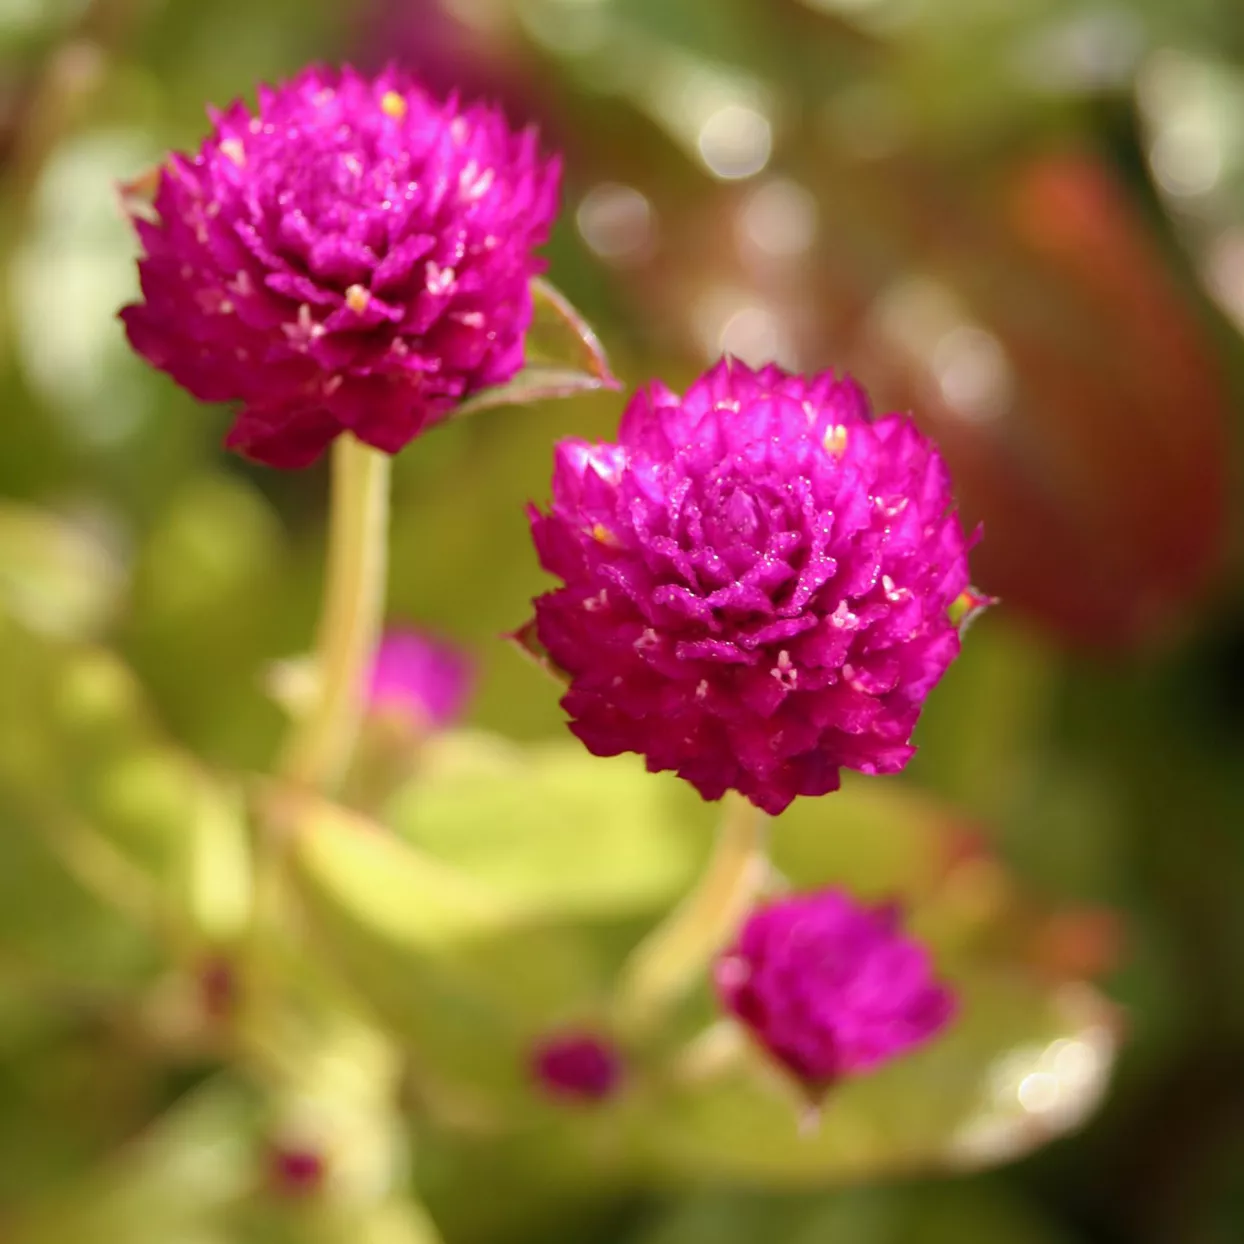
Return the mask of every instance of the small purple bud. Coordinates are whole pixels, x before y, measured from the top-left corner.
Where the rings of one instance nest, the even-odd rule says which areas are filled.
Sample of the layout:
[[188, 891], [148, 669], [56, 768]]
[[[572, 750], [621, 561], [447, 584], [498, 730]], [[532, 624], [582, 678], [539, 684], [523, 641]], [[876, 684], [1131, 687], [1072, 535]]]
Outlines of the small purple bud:
[[273, 1190], [282, 1196], [297, 1197], [307, 1196], [319, 1191], [323, 1185], [326, 1174], [326, 1163], [321, 1153], [304, 1147], [275, 1145], [268, 1152], [268, 1172], [270, 1184]]
[[534, 1049], [531, 1060], [532, 1073], [551, 1096], [587, 1103], [603, 1101], [614, 1094], [620, 1082], [623, 1068], [619, 1052], [612, 1044], [589, 1032], [564, 1032], [544, 1038]]
[[900, 911], [894, 903], [875, 909], [863, 906], [840, 891], [828, 890], [781, 899], [752, 912], [733, 945], [719, 959], [714, 977], [721, 1004], [776, 1061], [816, 1097], [844, 1077], [865, 1073], [929, 1041], [949, 1023], [957, 1007], [953, 992], [935, 980], [930, 956], [922, 945], [900, 932]]
[[422, 727], [445, 728], [461, 717], [472, 689], [474, 670], [470, 658], [457, 647], [410, 629], [391, 629], [382, 637], [373, 661], [367, 694], [370, 711], [382, 714], [392, 712], [409, 717]]

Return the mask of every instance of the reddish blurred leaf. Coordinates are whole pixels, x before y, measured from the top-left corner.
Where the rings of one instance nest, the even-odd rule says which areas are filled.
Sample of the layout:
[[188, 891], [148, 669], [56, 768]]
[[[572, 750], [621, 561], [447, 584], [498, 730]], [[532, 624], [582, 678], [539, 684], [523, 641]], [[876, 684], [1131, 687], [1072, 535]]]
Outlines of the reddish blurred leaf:
[[[1141, 216], [1112, 172], [1094, 155], [1071, 152], [1012, 161], [982, 177], [979, 162], [961, 168], [912, 153], [867, 163], [829, 147], [781, 182], [712, 189], [691, 204], [658, 203], [665, 245], [635, 277], [643, 294], [658, 304], [655, 321], [703, 357], [728, 349], [755, 363], [768, 356], [806, 368], [845, 367], [867, 384], [878, 409], [911, 409], [943, 447], [969, 524], [984, 520], [984, 537], [973, 555], [974, 573], [983, 586], [1075, 643], [1119, 646], [1154, 638], [1185, 616], [1208, 584], [1223, 552], [1226, 503], [1227, 395], [1212, 348]], [[785, 220], [809, 189], [815, 205], [815, 236], [795, 244]]]
[[975, 556], [975, 572], [991, 588], [1073, 639], [1102, 644], [1143, 640], [1166, 627], [1204, 586], [1222, 551], [1225, 514], [1226, 397], [1213, 355], [1137, 213], [1109, 171], [1089, 155], [1046, 156], [1020, 165], [971, 205], [972, 242], [955, 225], [934, 227], [955, 248], [951, 279], [983, 324], [983, 341], [1013, 373], [1012, 400], [988, 409], [970, 408], [972, 374], [955, 375], [945, 336], [916, 365], [909, 381], [917, 412], [940, 440], [959, 484], [969, 519], [984, 519], [986, 535]]

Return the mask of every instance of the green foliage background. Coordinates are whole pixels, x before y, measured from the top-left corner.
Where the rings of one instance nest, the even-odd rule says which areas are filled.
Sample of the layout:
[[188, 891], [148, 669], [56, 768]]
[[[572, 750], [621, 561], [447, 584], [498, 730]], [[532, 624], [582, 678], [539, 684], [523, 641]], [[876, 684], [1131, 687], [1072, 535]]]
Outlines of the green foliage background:
[[[331, 0], [0, 0], [0, 1238], [28, 1244], [220, 1244], [242, 1241], [777, 1243], [1230, 1244], [1244, 1236], [1244, 727], [1235, 681], [1244, 661], [1235, 502], [1244, 298], [1244, 22], [1232, 0], [1129, 0], [465, 0], [364, 5]], [[269, 666], [308, 647], [323, 560], [324, 472], [262, 472], [220, 451], [228, 412], [201, 408], [128, 353], [114, 311], [134, 294], [133, 247], [112, 187], [203, 132], [203, 110], [318, 58], [376, 63], [388, 54], [536, 117], [567, 154], [567, 206], [550, 250], [551, 276], [596, 327], [628, 388], [655, 374], [681, 385], [721, 346], [774, 346], [798, 366], [850, 365], [885, 404], [909, 405], [944, 442], [971, 518], [984, 518], [980, 585], [1003, 595], [929, 704], [910, 771], [793, 810], [775, 826], [775, 862], [794, 881], [902, 897], [968, 1000], [963, 1022], [945, 1043], [834, 1098], [815, 1138], [796, 1135], [793, 1106], [753, 1060], [680, 1080], [678, 1052], [711, 1018], [704, 990], [693, 991], [660, 1042], [638, 1053], [630, 1091], [596, 1113], [555, 1109], [525, 1081], [524, 1052], [550, 1026], [602, 1020], [624, 954], [690, 884], [708, 848], [713, 813], [677, 784], [587, 756], [565, 739], [553, 685], [502, 642], [541, 585], [522, 510], [545, 494], [555, 438], [610, 435], [624, 399], [612, 394], [484, 413], [433, 432], [397, 459], [389, 615], [454, 636], [480, 661], [480, 686], [465, 729], [429, 745], [417, 780], [380, 810], [388, 830], [329, 806], [289, 810], [294, 843], [288, 888], [272, 893], [253, 825], [284, 718], [268, 691]], [[767, 119], [773, 152], [754, 177], [720, 180], [697, 153], [696, 106], [706, 89]], [[958, 324], [1001, 351], [1006, 384], [966, 410], [937, 350]], [[649, 212], [610, 252], [582, 206], [603, 183], [638, 190]], [[328, 1163], [325, 1188], [304, 1196], [273, 1186], [271, 1150], [311, 1145]], [[778, 181], [778, 243], [756, 247], [754, 193]], [[211, 982], [240, 990], [222, 1023]], [[782, 250], [812, 212], [813, 236]], [[278, 913], [257, 938], [253, 911]]]

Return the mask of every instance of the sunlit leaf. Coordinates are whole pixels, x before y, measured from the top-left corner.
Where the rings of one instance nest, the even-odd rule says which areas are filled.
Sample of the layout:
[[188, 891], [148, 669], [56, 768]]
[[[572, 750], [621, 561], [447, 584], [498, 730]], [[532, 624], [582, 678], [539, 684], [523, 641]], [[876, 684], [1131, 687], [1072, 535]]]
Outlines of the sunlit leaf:
[[360, 1001], [418, 1053], [423, 1071], [435, 1089], [451, 1083], [473, 1114], [481, 1093], [526, 1091], [525, 1050], [534, 1035], [600, 990], [599, 971], [589, 951], [572, 938], [548, 931], [506, 893], [413, 846], [380, 825], [325, 803], [295, 801], [280, 816], [293, 834], [291, 849], [298, 894], [318, 947]]
[[[704, 823], [709, 817], [672, 780], [648, 774], [634, 757], [606, 760], [592, 757], [576, 742], [510, 750], [507, 759], [477, 736], [451, 735], [433, 739], [427, 746], [419, 777], [390, 809], [393, 826], [409, 842], [491, 886], [509, 902], [545, 917], [609, 918], [654, 909], [676, 897], [689, 884], [705, 842]], [[688, 825], [687, 810], [700, 813]]]
[[415, 951], [439, 948], [473, 936], [494, 934], [510, 926], [517, 915], [514, 905], [484, 885], [410, 845], [375, 823], [324, 801], [305, 799], [287, 813], [294, 827], [293, 859], [311, 894], [329, 899], [378, 936]]
[[212, 943], [230, 942], [242, 934], [251, 916], [254, 883], [251, 839], [247, 826], [240, 792], [213, 784], [203, 775], [198, 775], [191, 794], [192, 806], [184, 881], [186, 912], [193, 927]]

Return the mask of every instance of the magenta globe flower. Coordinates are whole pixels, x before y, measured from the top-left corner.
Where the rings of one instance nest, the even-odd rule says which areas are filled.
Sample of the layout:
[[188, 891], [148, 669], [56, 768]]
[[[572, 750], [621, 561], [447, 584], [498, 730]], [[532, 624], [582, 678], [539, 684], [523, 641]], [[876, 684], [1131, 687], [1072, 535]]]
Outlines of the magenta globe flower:
[[598, 756], [637, 751], [651, 771], [674, 770], [710, 801], [736, 789], [767, 813], [778, 814], [798, 795], [818, 795], [837, 789], [843, 766], [870, 774], [900, 771], [914, 751], [908, 741], [924, 700], [959, 651], [959, 631], [947, 612], [968, 586], [967, 542], [953, 504], [947, 471], [934, 445], [903, 415], [871, 418], [865, 395], [854, 382], [827, 372], [808, 378], [725, 360], [711, 370], [680, 399], [658, 383], [634, 397], [623, 417], [616, 445], [567, 440], [557, 447], [551, 511], [529, 511], [540, 564], [565, 584], [535, 600], [535, 633], [549, 660], [570, 679], [562, 704], [578, 737]]
[[929, 955], [922, 946], [898, 932], [895, 909], [869, 910], [842, 893], [831, 890], [782, 899], [755, 911], [746, 921], [734, 945], [719, 958], [714, 976], [721, 1005], [745, 1027], [754, 1040], [811, 1092], [820, 1093], [844, 1077], [867, 1072], [935, 1037], [952, 1019], [956, 1005], [953, 993], [934, 979]]
[[408, 77], [390, 70], [371, 81], [348, 68], [340, 72], [316, 67], [277, 88], [262, 87], [254, 114], [239, 101], [213, 117], [214, 128], [195, 156], [175, 154], [160, 171], [151, 213], [136, 215], [143, 300], [121, 312], [129, 338], [136, 351], [200, 399], [241, 405], [226, 444], [254, 459], [278, 467], [306, 466], [342, 431], [393, 454], [472, 392], [509, 381], [523, 364], [523, 337], [533, 311], [528, 282], [544, 267], [532, 251], [546, 239], [557, 205], [560, 164], [540, 157], [534, 132], [512, 133], [499, 111], [436, 100]]

